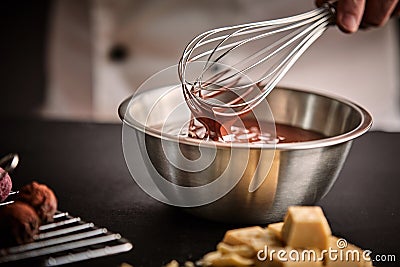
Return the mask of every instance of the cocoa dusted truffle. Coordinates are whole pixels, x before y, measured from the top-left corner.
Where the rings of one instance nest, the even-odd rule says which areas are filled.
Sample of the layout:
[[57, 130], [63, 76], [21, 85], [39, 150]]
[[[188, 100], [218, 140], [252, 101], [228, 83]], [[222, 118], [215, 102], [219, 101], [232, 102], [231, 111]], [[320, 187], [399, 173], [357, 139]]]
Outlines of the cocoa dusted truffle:
[[17, 201], [11, 204], [0, 207], [0, 247], [5, 247], [17, 245], [22, 244], [33, 241], [33, 236], [38, 233], [39, 226], [40, 220], [35, 211], [32, 207], [27, 204], [22, 202]]
[[0, 170], [0, 202], [4, 201], [8, 196], [11, 190], [12, 186], [12, 182], [10, 177], [1, 167]]
[[33, 207], [36, 212], [43, 223], [45, 223], [53, 221], [53, 217], [57, 209], [57, 200], [52, 190], [47, 187], [46, 185], [40, 184], [36, 182], [31, 183], [26, 185], [21, 188], [19, 192], [18, 200], [26, 203]]

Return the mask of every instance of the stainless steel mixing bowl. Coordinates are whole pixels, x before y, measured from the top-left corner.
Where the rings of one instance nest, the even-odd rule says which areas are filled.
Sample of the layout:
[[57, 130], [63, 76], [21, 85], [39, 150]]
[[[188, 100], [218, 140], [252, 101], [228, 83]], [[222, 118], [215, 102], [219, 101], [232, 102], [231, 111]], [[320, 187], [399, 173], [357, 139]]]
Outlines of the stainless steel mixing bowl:
[[[235, 223], [267, 223], [282, 220], [289, 205], [312, 205], [326, 195], [336, 180], [348, 154], [353, 140], [366, 132], [372, 125], [371, 115], [358, 105], [346, 100], [306, 91], [284, 88], [275, 88], [267, 98], [276, 122], [322, 133], [327, 138], [305, 142], [276, 144], [272, 165], [261, 172], [258, 162], [262, 162], [263, 155], [274, 150], [274, 146], [264, 145], [245, 149], [242, 144], [234, 144], [230, 147], [222, 143], [214, 143], [210, 147], [207, 142], [199, 144], [198, 140], [180, 139], [174, 136], [163, 135], [158, 131], [143, 125], [155, 125], [165, 121], [169, 109], [182, 99], [180, 88], [157, 103], [155, 112], [148, 116], [148, 111], [155, 108], [154, 103], [165, 91], [165, 87], [147, 91], [135, 97], [129, 106], [130, 98], [122, 103], [119, 109], [120, 117], [132, 131], [132, 135], [144, 145], [140, 147], [141, 153], [149, 154], [149, 160], [143, 160], [151, 176], [159, 174], [167, 180], [186, 187], [206, 185], [211, 182], [224, 171], [233, 176], [237, 175], [239, 166], [245, 162], [245, 168], [238, 183], [226, 195], [212, 203], [184, 209], [189, 212], [207, 219]], [[193, 160], [199, 157], [199, 146], [203, 147], [200, 153], [215, 154], [213, 162], [206, 168], [199, 171], [185, 171], [170, 162], [170, 158], [180, 153]], [[254, 177], [265, 181], [253, 192], [249, 192], [249, 184]], [[171, 198], [185, 197], [177, 190], [165, 193]], [[176, 115], [178, 121], [189, 116], [188, 109]], [[234, 166], [227, 169], [228, 164]]]

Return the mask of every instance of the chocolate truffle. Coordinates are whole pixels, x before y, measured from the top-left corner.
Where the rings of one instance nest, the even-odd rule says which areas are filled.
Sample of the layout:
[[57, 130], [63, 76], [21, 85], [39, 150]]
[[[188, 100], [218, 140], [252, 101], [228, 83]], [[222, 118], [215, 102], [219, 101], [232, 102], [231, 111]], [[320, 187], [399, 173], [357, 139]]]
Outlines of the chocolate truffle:
[[18, 200], [26, 203], [33, 207], [36, 212], [41, 220], [42, 223], [53, 222], [53, 217], [57, 209], [57, 200], [52, 190], [47, 187], [46, 185], [40, 184], [36, 182], [31, 183], [26, 185], [21, 188], [19, 192]]
[[22, 202], [17, 201], [13, 203], [1, 207], [0, 212], [0, 247], [7, 247], [22, 244], [33, 241], [33, 236], [38, 233], [39, 226], [40, 220], [33, 208], [27, 204]]
[[0, 202], [4, 201], [8, 196], [11, 190], [12, 186], [12, 182], [10, 177], [1, 167], [0, 170]]

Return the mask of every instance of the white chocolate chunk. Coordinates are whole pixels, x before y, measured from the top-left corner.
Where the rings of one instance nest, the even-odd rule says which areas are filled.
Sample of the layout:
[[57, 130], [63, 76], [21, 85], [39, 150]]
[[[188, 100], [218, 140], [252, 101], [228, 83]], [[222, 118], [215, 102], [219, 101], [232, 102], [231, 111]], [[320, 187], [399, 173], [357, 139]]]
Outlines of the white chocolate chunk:
[[223, 254], [219, 251], [215, 251], [207, 254], [203, 257], [202, 262], [203, 266], [225, 267], [231, 267], [233, 266], [238, 267], [251, 266], [254, 264], [254, 260], [245, 258], [239, 255], [232, 253], [227, 254]]
[[251, 258], [255, 256], [256, 252], [250, 247], [246, 245], [231, 245], [221, 242], [217, 245], [217, 251], [221, 252], [223, 254], [228, 254], [232, 253], [247, 258]]
[[179, 263], [175, 260], [173, 260], [166, 265], [164, 266], [167, 267], [179, 267]]
[[194, 263], [190, 261], [186, 261], [184, 265], [186, 267], [195, 267], [195, 264]]
[[282, 231], [283, 225], [284, 223], [282, 222], [277, 223], [270, 224], [267, 226], [267, 230], [268, 230], [272, 233], [280, 240], [282, 240]]
[[328, 249], [329, 243], [329, 238], [331, 235], [331, 230], [321, 208], [317, 206], [309, 207], [311, 206], [293, 206], [288, 208], [288, 211], [286, 215], [282, 229], [282, 238], [286, 245], [295, 248], [317, 248], [321, 250]]
[[269, 231], [258, 226], [249, 227], [245, 228], [231, 230], [227, 231], [224, 237], [223, 242], [230, 245], [246, 245], [251, 247], [256, 252], [262, 249], [266, 246], [282, 246], [281, 242], [276, 238], [274, 234]]

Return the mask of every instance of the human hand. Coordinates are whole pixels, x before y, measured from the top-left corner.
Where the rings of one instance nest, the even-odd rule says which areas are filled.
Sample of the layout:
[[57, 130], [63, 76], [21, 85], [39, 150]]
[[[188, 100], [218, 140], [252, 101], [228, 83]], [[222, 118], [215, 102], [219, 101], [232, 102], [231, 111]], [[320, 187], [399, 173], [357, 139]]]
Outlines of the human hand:
[[[399, 0], [338, 0], [336, 9], [337, 13], [336, 23], [343, 32], [350, 33], [356, 32], [359, 28], [377, 27], [383, 26], [388, 21], [391, 16], [398, 16], [400, 13], [400, 9]], [[321, 5], [328, 0], [316, 0], [317, 7]]]

